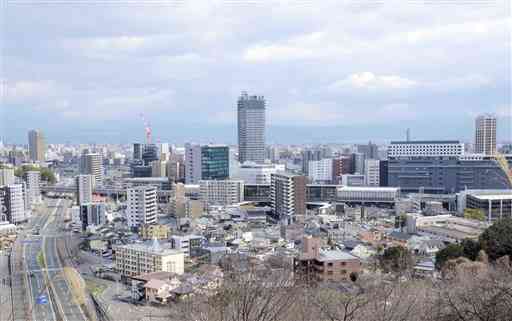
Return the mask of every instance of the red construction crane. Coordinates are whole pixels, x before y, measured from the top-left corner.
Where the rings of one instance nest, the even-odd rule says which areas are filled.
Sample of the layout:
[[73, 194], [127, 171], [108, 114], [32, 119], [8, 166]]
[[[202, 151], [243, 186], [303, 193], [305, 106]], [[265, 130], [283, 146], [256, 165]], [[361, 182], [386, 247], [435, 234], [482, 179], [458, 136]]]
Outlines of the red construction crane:
[[150, 123], [147, 120], [144, 115], [144, 114], [141, 113], [140, 116], [142, 119], [144, 124], [145, 130], [145, 134], [146, 144], [151, 144], [152, 135], [152, 131]]

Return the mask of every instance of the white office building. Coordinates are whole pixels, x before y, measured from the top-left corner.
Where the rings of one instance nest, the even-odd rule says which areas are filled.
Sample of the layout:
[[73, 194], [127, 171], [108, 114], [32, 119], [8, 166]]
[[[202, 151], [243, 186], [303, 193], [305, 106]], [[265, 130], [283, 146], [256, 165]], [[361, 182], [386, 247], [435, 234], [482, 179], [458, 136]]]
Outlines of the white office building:
[[200, 188], [200, 198], [205, 203], [205, 207], [213, 205], [229, 205], [239, 203], [243, 201], [244, 186], [244, 182], [241, 180], [202, 180], [199, 182]]
[[126, 215], [128, 226], [132, 228], [135, 227], [139, 227], [140, 225], [157, 223], [157, 188], [153, 186], [138, 186], [127, 189], [127, 202]]
[[400, 189], [395, 187], [354, 187], [342, 186], [337, 188], [337, 202], [348, 202], [371, 203], [395, 203], [400, 196]]
[[333, 178], [333, 159], [324, 159], [316, 161], [308, 161], [308, 175], [310, 179], [314, 182], [331, 182]]
[[76, 177], [77, 195], [77, 202], [79, 206], [85, 203], [89, 203], [93, 202], [93, 193], [95, 178], [93, 175], [79, 175]]
[[464, 153], [464, 144], [459, 141], [399, 141], [397, 142], [392, 142], [388, 147], [388, 158], [413, 157], [419, 157], [432, 156], [436, 157], [445, 156], [462, 156]]
[[237, 174], [231, 178], [236, 179], [243, 180], [246, 185], [269, 185], [271, 182], [271, 175], [276, 173], [283, 172], [286, 170], [285, 164], [257, 164], [253, 162], [247, 162], [239, 166]]
[[369, 159], [365, 160], [365, 185], [369, 186], [373, 186], [375, 187], [380, 186], [380, 161], [378, 160], [372, 159]]

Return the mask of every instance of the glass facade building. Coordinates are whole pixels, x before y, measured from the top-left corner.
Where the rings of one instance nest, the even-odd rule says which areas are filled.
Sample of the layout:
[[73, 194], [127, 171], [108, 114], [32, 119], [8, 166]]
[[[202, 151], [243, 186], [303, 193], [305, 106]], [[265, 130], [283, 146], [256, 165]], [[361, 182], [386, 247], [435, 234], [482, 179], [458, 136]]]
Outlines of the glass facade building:
[[201, 175], [203, 180], [222, 180], [229, 179], [229, 146], [224, 146], [206, 145], [201, 147]]

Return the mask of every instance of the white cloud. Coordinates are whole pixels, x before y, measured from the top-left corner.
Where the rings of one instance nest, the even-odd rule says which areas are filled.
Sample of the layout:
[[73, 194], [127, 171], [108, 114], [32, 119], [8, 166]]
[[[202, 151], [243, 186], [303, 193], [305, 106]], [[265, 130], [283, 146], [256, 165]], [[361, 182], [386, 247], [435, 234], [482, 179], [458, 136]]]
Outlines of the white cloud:
[[407, 78], [396, 75], [377, 75], [371, 72], [363, 72], [350, 75], [344, 79], [334, 82], [328, 87], [332, 91], [349, 88], [350, 89], [406, 89], [414, 87], [418, 85], [418, 82]]
[[48, 98], [57, 94], [58, 90], [56, 83], [52, 81], [47, 80], [43, 81], [23, 80], [16, 81], [2, 80], [2, 95], [4, 98], [6, 103], [14, 103], [25, 102], [39, 99], [39, 100]]

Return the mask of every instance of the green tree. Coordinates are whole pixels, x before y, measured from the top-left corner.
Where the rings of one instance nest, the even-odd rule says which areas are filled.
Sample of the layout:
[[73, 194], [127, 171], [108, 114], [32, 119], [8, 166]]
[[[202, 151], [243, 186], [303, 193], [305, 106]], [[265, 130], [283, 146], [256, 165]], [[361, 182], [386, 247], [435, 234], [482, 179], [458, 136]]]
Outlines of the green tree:
[[441, 270], [447, 261], [458, 258], [464, 256], [464, 249], [462, 245], [460, 244], [452, 243], [454, 244], [449, 244], [448, 246], [441, 250], [436, 253], [436, 268], [440, 270]]
[[512, 256], [512, 218], [505, 218], [497, 221], [482, 233], [479, 239], [481, 248], [486, 252], [490, 260], [494, 261], [499, 258], [507, 255]]
[[38, 167], [31, 165], [22, 165], [24, 166], [18, 167], [15, 171], [15, 176], [19, 177], [23, 177], [26, 172], [29, 171], [39, 171], [41, 175], [41, 180], [47, 182], [51, 184], [53, 184], [56, 182], [56, 178], [54, 173], [48, 168], [44, 168]]
[[473, 261], [475, 261], [477, 258], [481, 249], [480, 243], [479, 242], [472, 239], [465, 239], [461, 242], [461, 246], [463, 247], [463, 256]]
[[486, 219], [486, 217], [484, 211], [480, 209], [472, 209], [468, 208], [464, 210], [464, 218], [469, 219], [477, 220], [481, 221], [485, 221]]
[[405, 248], [401, 246], [392, 246], [394, 247], [387, 248], [380, 257], [380, 264], [382, 269], [386, 272], [392, 272], [399, 273], [404, 272], [412, 267], [414, 263], [411, 253]]

